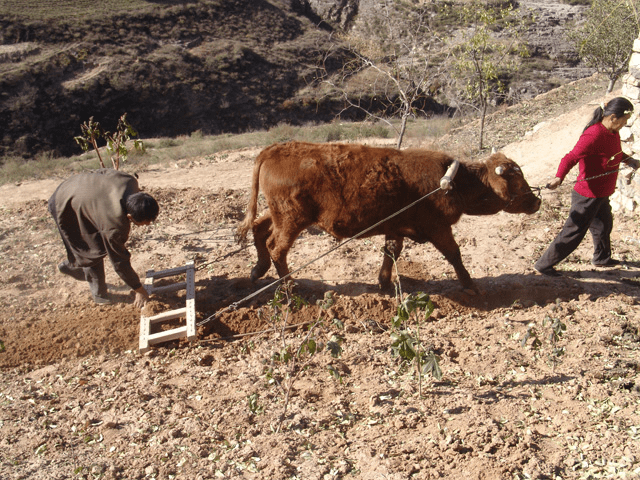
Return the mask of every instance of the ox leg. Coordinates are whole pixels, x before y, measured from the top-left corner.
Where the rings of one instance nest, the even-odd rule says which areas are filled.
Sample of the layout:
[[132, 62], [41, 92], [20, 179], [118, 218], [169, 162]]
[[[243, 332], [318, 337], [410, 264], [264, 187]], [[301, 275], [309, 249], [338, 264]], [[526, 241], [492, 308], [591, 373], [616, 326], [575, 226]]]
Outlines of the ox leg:
[[382, 289], [386, 289], [390, 287], [391, 283], [391, 279], [394, 263], [398, 259], [403, 248], [403, 237], [397, 237], [389, 235], [385, 235], [385, 245], [383, 249], [384, 256], [383, 257], [383, 261], [378, 278], [379, 284]]
[[433, 244], [445, 257], [448, 262], [453, 266], [459, 281], [467, 292], [472, 294], [479, 293], [479, 291], [463, 264], [459, 247], [453, 236], [451, 229], [439, 232], [430, 240]]
[[266, 274], [271, 265], [271, 259], [267, 245], [267, 240], [271, 234], [272, 230], [272, 220], [271, 215], [268, 213], [262, 217], [254, 224], [253, 229], [254, 243], [257, 251], [258, 259], [256, 264], [251, 271], [251, 281], [254, 282]]
[[305, 227], [291, 226], [287, 229], [280, 229], [275, 226], [271, 235], [267, 241], [267, 247], [271, 258], [280, 278], [284, 277], [290, 273], [287, 262], [287, 255], [295, 240], [304, 228]]

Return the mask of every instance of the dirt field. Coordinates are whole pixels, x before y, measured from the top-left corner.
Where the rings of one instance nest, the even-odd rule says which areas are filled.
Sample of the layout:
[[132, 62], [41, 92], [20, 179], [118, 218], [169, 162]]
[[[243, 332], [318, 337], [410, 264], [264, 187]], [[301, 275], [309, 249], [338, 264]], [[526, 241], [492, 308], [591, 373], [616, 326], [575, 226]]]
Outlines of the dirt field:
[[[397, 268], [403, 293], [428, 292], [436, 310], [420, 327], [421, 343], [439, 356], [442, 379], [418, 378], [414, 368], [392, 355], [391, 322], [397, 307], [395, 292], [381, 292], [376, 285], [381, 239], [355, 240], [296, 274], [296, 293], [309, 303], [276, 319], [273, 287], [246, 301], [242, 300], [275, 280], [274, 269], [254, 285], [247, 279], [256, 253], [233, 243], [233, 231], [246, 206], [252, 163], [258, 151], [246, 150], [181, 161], [171, 167], [139, 171], [141, 186], [159, 199], [162, 210], [157, 223], [147, 228], [134, 228], [130, 246], [138, 273], [196, 262], [196, 304], [199, 323], [197, 343], [167, 342], [142, 355], [137, 352], [140, 312], [132, 306], [133, 296], [107, 265], [107, 283], [120, 303], [112, 306], [93, 305], [86, 285], [56, 273], [64, 252], [45, 202], [61, 178], [0, 187], [0, 337], [4, 350], [0, 355], [0, 479], [122, 478], [196, 479], [215, 478], [290, 479], [526, 479], [640, 478], [640, 433], [639, 324], [640, 228], [636, 215], [616, 215], [612, 240], [616, 257], [628, 262], [619, 269], [592, 268], [590, 238], [560, 267], [565, 276], [552, 279], [535, 274], [531, 266], [560, 229], [569, 207], [570, 182], [553, 192], [544, 190], [542, 211], [532, 216], [500, 214], [489, 217], [463, 217], [454, 230], [466, 266], [485, 294], [472, 296], [463, 293], [450, 266], [432, 246], [408, 243]], [[594, 105], [585, 103], [550, 119], [535, 132], [503, 149], [522, 166], [531, 186], [545, 185], [562, 155], [573, 146]], [[324, 233], [309, 230], [297, 241], [289, 256], [292, 268], [300, 267], [337, 244]], [[295, 352], [304, 344], [310, 324], [317, 345], [341, 347], [336, 357], [327, 350], [281, 362], [283, 352]], [[154, 296], [145, 313], [161, 312], [184, 304], [184, 294]], [[565, 324], [566, 330], [556, 341], [550, 340], [551, 320]], [[542, 345], [537, 349], [522, 341], [533, 326]], [[281, 330], [284, 320], [289, 325], [306, 324], [296, 329]], [[317, 305], [328, 298], [334, 303], [327, 310]], [[241, 301], [235, 311], [226, 307]]]

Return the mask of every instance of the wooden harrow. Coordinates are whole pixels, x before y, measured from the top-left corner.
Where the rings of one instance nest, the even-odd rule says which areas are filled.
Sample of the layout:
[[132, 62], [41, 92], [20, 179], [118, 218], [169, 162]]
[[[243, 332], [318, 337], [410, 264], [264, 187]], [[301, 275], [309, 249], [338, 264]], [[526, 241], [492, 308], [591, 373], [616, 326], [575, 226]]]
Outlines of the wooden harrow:
[[[184, 266], [158, 271], [150, 270], [146, 272], [144, 287], [149, 294], [172, 292], [186, 289], [186, 307], [171, 310], [148, 317], [141, 314], [139, 345], [139, 351], [143, 353], [149, 350], [151, 345], [186, 337], [189, 342], [196, 341], [195, 282], [195, 266], [193, 260]], [[186, 316], [186, 325], [152, 334], [150, 326], [163, 322], [175, 319]], [[179, 275], [186, 273], [186, 281], [160, 286], [153, 285], [156, 279]]]

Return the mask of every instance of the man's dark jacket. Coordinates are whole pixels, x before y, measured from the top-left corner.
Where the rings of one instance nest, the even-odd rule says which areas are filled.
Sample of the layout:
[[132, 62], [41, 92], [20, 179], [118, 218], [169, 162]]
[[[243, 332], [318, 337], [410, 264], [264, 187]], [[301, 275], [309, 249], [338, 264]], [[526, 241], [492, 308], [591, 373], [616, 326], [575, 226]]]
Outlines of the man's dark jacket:
[[49, 208], [58, 226], [67, 250], [69, 263], [76, 267], [86, 267], [94, 265], [99, 259], [108, 256], [116, 272], [128, 286], [135, 290], [141, 286], [139, 277], [130, 264], [130, 254], [125, 245], [130, 233], [130, 224], [126, 210], [126, 199], [129, 195], [139, 192], [139, 186], [135, 177], [113, 169], [101, 169], [72, 176], [60, 185], [49, 200]]

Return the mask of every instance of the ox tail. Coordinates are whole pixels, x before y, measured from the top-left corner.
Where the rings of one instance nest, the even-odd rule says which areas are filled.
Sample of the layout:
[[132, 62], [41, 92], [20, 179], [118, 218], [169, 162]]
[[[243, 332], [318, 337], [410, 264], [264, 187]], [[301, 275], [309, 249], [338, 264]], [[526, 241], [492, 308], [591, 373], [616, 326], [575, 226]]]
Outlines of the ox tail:
[[248, 232], [252, 227], [257, 214], [257, 204], [259, 192], [259, 179], [261, 167], [265, 157], [262, 153], [255, 160], [254, 168], [252, 178], [251, 192], [246, 214], [244, 219], [237, 228], [235, 236], [236, 241], [241, 244], [245, 243]]

